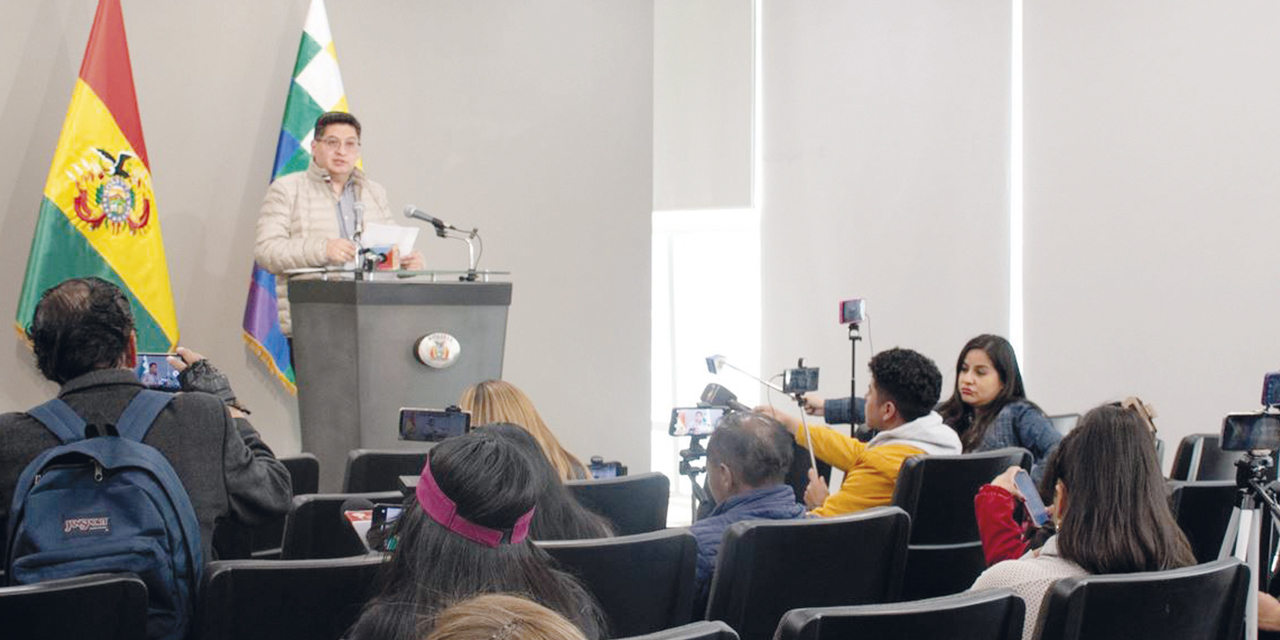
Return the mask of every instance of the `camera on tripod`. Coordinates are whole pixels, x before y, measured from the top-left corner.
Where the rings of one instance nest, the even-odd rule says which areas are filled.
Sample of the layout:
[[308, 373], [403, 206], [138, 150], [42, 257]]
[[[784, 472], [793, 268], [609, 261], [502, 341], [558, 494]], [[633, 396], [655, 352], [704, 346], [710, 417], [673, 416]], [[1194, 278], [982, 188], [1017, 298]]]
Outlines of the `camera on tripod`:
[[1221, 435], [1220, 446], [1222, 450], [1247, 452], [1258, 451], [1272, 452], [1280, 448], [1280, 372], [1271, 372], [1264, 375], [1261, 403], [1265, 409], [1259, 412], [1231, 413], [1224, 418]]

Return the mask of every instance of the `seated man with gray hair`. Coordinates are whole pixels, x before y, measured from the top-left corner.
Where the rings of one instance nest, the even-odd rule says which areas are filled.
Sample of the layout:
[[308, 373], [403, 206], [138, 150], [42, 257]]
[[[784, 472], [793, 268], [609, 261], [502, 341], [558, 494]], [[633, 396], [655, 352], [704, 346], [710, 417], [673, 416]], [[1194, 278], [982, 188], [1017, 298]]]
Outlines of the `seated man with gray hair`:
[[706, 603], [718, 552], [726, 529], [735, 522], [753, 519], [785, 520], [805, 517], [805, 507], [796, 501], [795, 491], [784, 482], [793, 458], [793, 439], [782, 425], [773, 418], [758, 413], [733, 411], [723, 417], [713, 433], [707, 446], [707, 485], [716, 502], [715, 510], [691, 527], [698, 546], [695, 594], [699, 604]]

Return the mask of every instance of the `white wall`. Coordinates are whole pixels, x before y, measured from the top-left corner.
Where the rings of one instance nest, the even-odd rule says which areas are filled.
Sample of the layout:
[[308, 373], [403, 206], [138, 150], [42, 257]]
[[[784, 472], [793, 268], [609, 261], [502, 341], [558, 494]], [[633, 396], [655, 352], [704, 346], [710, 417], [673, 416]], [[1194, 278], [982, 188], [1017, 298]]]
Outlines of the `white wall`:
[[[516, 285], [509, 326], [505, 377], [526, 390], [569, 449], [583, 456], [599, 453], [637, 468], [647, 468], [650, 208], [652, 188], [653, 3], [546, 0], [536, 3], [465, 0], [367, 3], [329, 0], [328, 9], [350, 105], [365, 125], [364, 153], [369, 174], [387, 187], [394, 206], [413, 203], [460, 225], [479, 226], [487, 243], [483, 266], [512, 270]], [[284, 454], [299, 450], [295, 399], [276, 388], [242, 344], [240, 326], [252, 258], [253, 223], [266, 186], [307, 2], [143, 3], [124, 1], [124, 11], [143, 126], [150, 156], [183, 343], [208, 353], [230, 376], [268, 443]], [[97, 4], [92, 0], [11, 3], [0, 29], [0, 97], [7, 134], [0, 175], [0, 298], [12, 319], [43, 185]], [[0, 410], [25, 409], [53, 391], [34, 371], [27, 348], [14, 340], [0, 350]], [[429, 267], [465, 265], [465, 248], [426, 238]]]
[[745, 208], [751, 206], [753, 53], [753, 2], [749, 0], [655, 0], [654, 59], [654, 210], [725, 208]]
[[1259, 1], [1212, 3], [1144, 1], [1115, 3], [1092, 0], [1064, 3], [1029, 0], [1026, 5], [1026, 343], [1029, 381], [1046, 411], [1083, 411], [1099, 403], [1135, 394], [1156, 405], [1161, 438], [1172, 448], [1184, 434], [1218, 431], [1226, 412], [1258, 409], [1262, 373], [1280, 368], [1277, 239], [1280, 235], [1280, 119], [1280, 81], [1273, 65], [1280, 53], [1273, 26], [1280, 21], [1280, 5]]
[[[764, 96], [764, 202], [762, 223], [764, 370], [770, 374], [792, 366], [799, 355], [822, 367], [822, 396], [846, 396], [849, 392], [849, 344], [845, 330], [836, 323], [839, 300], [865, 296], [872, 319], [869, 329], [877, 351], [896, 346], [916, 349], [934, 359], [946, 375], [947, 396], [956, 354], [966, 339], [983, 332], [1005, 333], [1008, 326], [1007, 174], [1009, 93], [1009, 3], [1005, 0], [962, 2], [912, 0], [904, 2], [815, 3], [765, 3], [763, 16]], [[864, 365], [870, 350], [864, 330], [857, 374], [860, 395], [869, 379]]]

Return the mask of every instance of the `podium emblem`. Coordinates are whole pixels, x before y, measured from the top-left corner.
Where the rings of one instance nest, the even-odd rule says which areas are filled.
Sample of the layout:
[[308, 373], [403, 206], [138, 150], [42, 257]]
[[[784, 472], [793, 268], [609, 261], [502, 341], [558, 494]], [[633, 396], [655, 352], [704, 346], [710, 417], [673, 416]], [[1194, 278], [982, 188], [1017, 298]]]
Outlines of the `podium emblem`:
[[444, 369], [450, 367], [457, 361], [461, 350], [459, 341], [450, 334], [442, 332], [435, 332], [422, 337], [415, 342], [414, 349], [415, 356], [419, 362], [435, 369]]

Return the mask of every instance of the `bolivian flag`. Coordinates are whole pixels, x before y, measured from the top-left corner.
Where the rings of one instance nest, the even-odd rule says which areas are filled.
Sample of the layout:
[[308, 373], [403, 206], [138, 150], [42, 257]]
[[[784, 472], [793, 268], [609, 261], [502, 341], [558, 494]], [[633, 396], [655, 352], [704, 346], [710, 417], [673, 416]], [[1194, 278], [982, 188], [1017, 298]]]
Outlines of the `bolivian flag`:
[[178, 330], [160, 227], [137, 104], [119, 0], [100, 0], [84, 57], [46, 183], [15, 321], [20, 333], [30, 324], [36, 304], [45, 290], [70, 277], [97, 276], [120, 285], [132, 304], [140, 351], [170, 352], [178, 341]]

